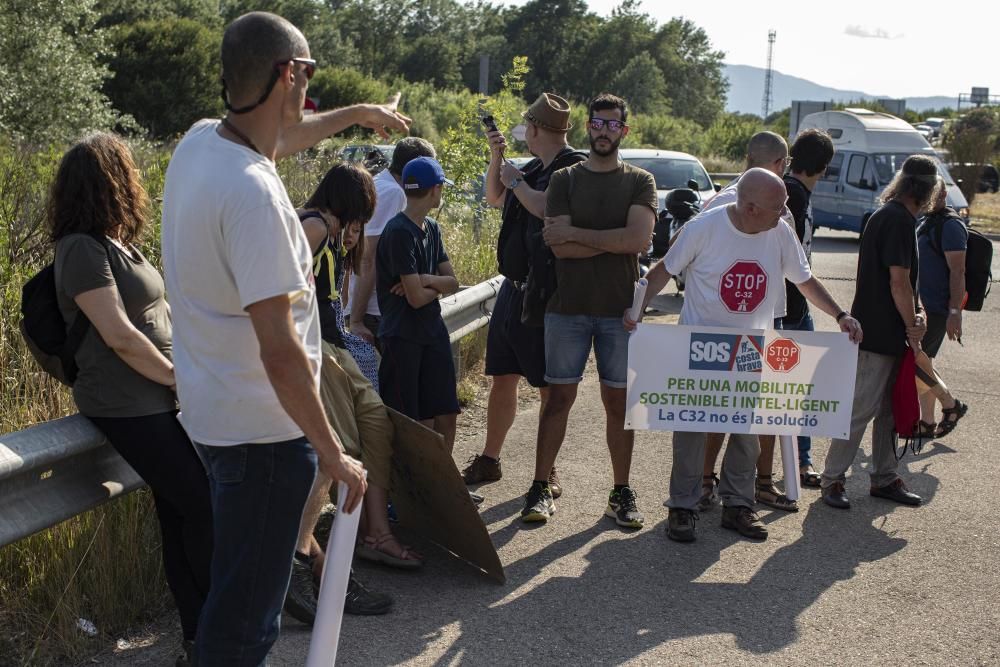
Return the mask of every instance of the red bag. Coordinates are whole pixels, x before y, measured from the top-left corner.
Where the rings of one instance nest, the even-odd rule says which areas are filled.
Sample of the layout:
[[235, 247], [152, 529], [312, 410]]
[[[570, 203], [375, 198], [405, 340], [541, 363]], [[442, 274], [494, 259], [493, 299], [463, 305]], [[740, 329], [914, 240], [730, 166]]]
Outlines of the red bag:
[[892, 399], [895, 430], [898, 437], [905, 439], [902, 451], [896, 458], [901, 458], [909, 444], [913, 448], [917, 446], [917, 440], [916, 435], [919, 431], [919, 422], [921, 415], [920, 406], [916, 384], [916, 361], [913, 349], [908, 347], [902, 358], [893, 389]]

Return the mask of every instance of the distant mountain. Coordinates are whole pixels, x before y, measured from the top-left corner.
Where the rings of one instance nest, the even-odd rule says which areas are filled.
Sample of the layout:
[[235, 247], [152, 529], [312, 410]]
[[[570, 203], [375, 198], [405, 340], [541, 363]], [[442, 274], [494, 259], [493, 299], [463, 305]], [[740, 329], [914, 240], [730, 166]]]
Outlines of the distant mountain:
[[[889, 97], [885, 95], [875, 95], [859, 91], [843, 90], [823, 86], [801, 78], [786, 75], [774, 70], [772, 84], [772, 110], [780, 110], [791, 106], [791, 100], [827, 101], [844, 102], [862, 99], [873, 99]], [[765, 69], [753, 66], [725, 64], [724, 75], [728, 78], [730, 85], [727, 102], [727, 111], [757, 114], [761, 114]], [[954, 96], [906, 97], [907, 108], [917, 111], [955, 106], [957, 101]]]

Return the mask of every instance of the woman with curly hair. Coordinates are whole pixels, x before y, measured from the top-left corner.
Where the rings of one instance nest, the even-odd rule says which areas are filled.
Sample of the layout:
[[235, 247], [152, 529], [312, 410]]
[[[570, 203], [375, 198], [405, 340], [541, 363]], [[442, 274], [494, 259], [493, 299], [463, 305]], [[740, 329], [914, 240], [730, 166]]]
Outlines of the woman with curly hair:
[[146, 227], [149, 202], [128, 146], [116, 134], [96, 133], [83, 138], [64, 155], [51, 188], [47, 206], [47, 220], [55, 251], [54, 270], [59, 308], [65, 322], [72, 322], [81, 311], [91, 323], [74, 358], [79, 368], [72, 393], [80, 413], [89, 418], [151, 488], [162, 533], [162, 554], [166, 578], [181, 617], [185, 653], [176, 664], [188, 665], [199, 617], [209, 586], [212, 545], [212, 516], [207, 475], [188, 437], [178, 421], [171, 356], [171, 322], [162, 277], [138, 249]]

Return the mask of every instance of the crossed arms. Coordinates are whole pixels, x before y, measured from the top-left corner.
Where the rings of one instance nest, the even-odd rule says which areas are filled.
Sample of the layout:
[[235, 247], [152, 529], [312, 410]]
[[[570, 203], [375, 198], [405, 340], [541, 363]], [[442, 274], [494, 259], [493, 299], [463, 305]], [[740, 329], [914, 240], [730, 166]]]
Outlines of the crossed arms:
[[653, 210], [644, 205], [631, 205], [628, 211], [626, 227], [604, 230], [594, 230], [573, 226], [569, 214], [545, 218], [544, 239], [556, 257], [562, 259], [592, 257], [603, 253], [622, 254], [638, 254], [647, 248], [652, 234], [655, 218]]

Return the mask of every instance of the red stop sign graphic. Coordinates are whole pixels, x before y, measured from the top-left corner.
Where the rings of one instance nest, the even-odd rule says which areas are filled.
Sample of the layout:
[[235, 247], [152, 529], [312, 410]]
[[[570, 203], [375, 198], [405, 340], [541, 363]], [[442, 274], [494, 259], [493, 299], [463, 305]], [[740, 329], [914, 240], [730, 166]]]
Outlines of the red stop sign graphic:
[[792, 340], [783, 338], [772, 341], [767, 347], [765, 353], [765, 358], [766, 362], [771, 369], [777, 372], [788, 372], [794, 368], [799, 362], [800, 358], [800, 347]]
[[768, 276], [761, 265], [757, 261], [747, 260], [741, 260], [736, 262], [726, 271], [722, 275], [719, 288], [721, 301], [730, 312], [739, 313], [751, 313], [757, 309], [764, 300], [767, 294]]

